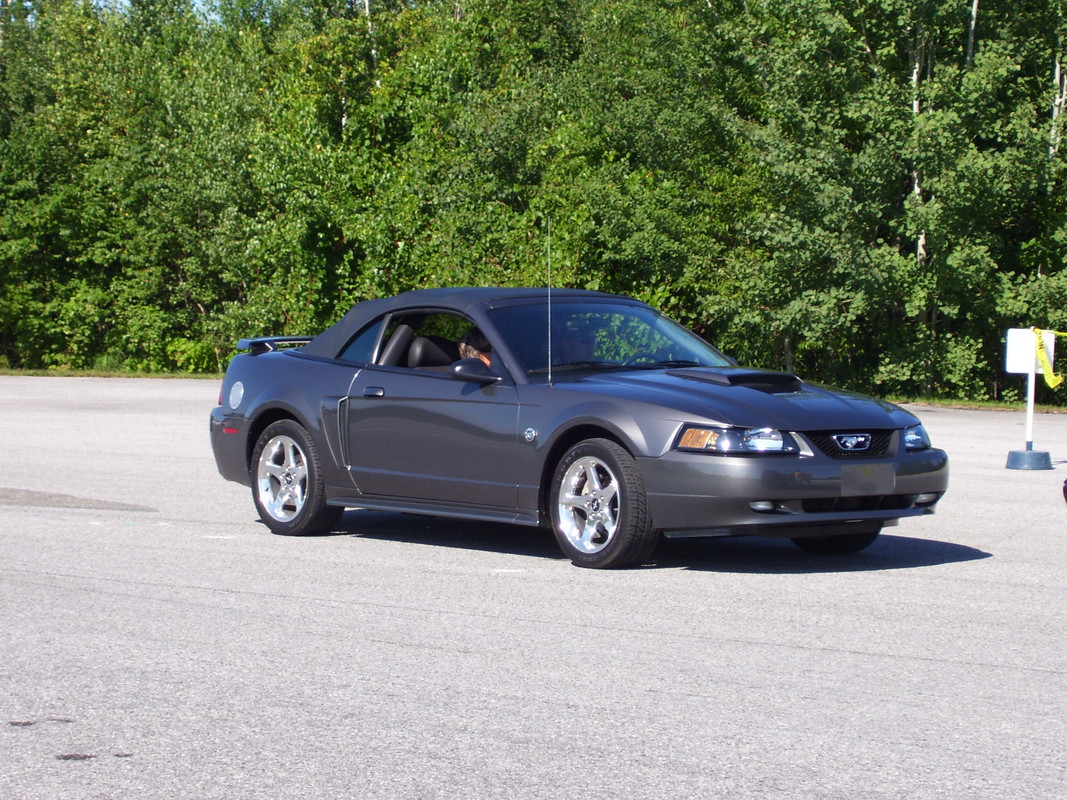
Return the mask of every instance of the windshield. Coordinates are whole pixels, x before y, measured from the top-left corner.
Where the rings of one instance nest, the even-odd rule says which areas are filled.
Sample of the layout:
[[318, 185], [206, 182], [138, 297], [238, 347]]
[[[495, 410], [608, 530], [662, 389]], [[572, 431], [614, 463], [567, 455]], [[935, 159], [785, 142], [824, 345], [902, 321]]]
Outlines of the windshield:
[[641, 368], [650, 369], [674, 366], [726, 366], [732, 364], [727, 358], [694, 334], [649, 307], [615, 302], [582, 300], [553, 302], [551, 314], [551, 342], [549, 335], [549, 317], [547, 303], [500, 307], [489, 311], [489, 317], [528, 375], [548, 372], [550, 348], [553, 374], [604, 369]]

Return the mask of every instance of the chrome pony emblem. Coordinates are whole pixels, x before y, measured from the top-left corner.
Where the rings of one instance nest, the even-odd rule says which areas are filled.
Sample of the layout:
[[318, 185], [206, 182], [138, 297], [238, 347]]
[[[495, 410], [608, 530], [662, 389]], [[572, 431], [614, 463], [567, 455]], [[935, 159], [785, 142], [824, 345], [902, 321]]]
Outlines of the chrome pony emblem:
[[866, 451], [870, 447], [872, 440], [872, 435], [864, 433], [850, 433], [848, 434], [836, 434], [831, 437], [842, 451], [854, 452]]

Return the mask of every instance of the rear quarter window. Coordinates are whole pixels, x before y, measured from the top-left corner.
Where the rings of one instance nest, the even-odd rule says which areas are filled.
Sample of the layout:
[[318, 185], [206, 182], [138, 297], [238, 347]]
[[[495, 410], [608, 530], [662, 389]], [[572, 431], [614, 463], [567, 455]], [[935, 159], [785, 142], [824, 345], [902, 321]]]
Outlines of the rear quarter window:
[[382, 320], [377, 320], [355, 335], [338, 355], [338, 359], [343, 361], [362, 364], [370, 363], [374, 354], [374, 349], [378, 341]]

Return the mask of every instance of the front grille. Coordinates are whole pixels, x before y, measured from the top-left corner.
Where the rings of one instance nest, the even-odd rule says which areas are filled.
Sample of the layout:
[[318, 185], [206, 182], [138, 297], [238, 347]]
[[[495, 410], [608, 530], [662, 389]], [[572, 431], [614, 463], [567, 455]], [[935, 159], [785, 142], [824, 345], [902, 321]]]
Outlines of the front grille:
[[[848, 460], [853, 459], [867, 459], [884, 457], [888, 451], [894, 430], [849, 430], [847, 431], [825, 431], [805, 432], [805, 436], [825, 455], [831, 458]], [[843, 450], [834, 440], [832, 436], [844, 433], [863, 433], [870, 434], [872, 439], [868, 448], [864, 450]]]
[[803, 511], [809, 513], [851, 512], [885, 510], [904, 510], [914, 507], [917, 495], [908, 495], [890, 495], [846, 497], [809, 498], [802, 501]]

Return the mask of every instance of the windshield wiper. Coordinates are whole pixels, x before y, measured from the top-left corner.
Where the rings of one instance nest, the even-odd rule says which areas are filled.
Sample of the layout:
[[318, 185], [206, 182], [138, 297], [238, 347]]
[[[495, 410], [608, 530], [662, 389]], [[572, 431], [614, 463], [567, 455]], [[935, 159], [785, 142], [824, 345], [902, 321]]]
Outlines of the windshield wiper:
[[678, 359], [669, 359], [660, 361], [637, 363], [632, 365], [628, 368], [637, 369], [651, 369], [674, 368], [692, 367], [709, 366], [704, 363], [692, 360]]
[[[608, 360], [579, 360], [552, 365], [552, 371], [561, 370], [567, 371], [576, 370], [596, 370], [619, 369], [623, 366], [617, 362]], [[530, 370], [528, 374], [537, 374], [546, 373], [550, 370], [547, 367]]]

